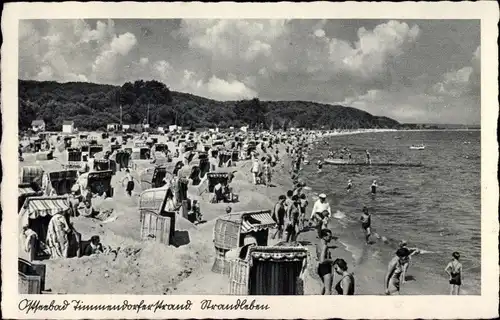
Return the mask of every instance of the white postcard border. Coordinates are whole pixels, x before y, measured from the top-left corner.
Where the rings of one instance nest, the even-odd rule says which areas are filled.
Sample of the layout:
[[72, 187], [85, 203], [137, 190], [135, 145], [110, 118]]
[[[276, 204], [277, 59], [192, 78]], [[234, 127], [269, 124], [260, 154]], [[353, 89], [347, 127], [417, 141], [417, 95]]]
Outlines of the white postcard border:
[[[499, 270], [498, 265], [498, 191], [497, 170], [498, 148], [496, 134], [498, 111], [498, 49], [497, 45], [499, 12], [497, 2], [442, 2], [366, 3], [356, 2], [334, 3], [249, 3], [245, 4], [227, 3], [136, 3], [132, 2], [112, 3], [10, 3], [5, 5], [2, 20], [4, 43], [2, 50], [2, 101], [3, 123], [2, 155], [3, 167], [2, 202], [3, 206], [2, 243], [2, 310], [5, 318], [49, 318], [53, 319], [90, 318], [280, 318], [395, 318], [402, 319], [425, 318], [490, 318], [498, 315]], [[58, 295], [22, 296], [17, 294], [17, 280], [16, 269], [17, 247], [11, 244], [18, 240], [16, 218], [17, 188], [11, 187], [17, 184], [18, 172], [17, 153], [18, 27], [20, 19], [129, 18], [280, 18], [381, 19], [481, 19], [481, 145], [482, 149], [481, 166], [482, 250], [481, 273], [481, 296], [350, 296], [239, 297], [229, 296], [182, 296]], [[60, 304], [65, 300], [81, 300], [88, 304], [122, 304], [125, 299], [135, 305], [143, 300], [147, 304], [162, 300], [166, 303], [186, 303], [187, 299], [193, 302], [191, 311], [164, 311], [74, 312], [70, 306], [64, 311], [50, 311], [27, 314], [18, 307], [23, 298], [35, 299], [47, 304], [53, 299]], [[256, 300], [258, 304], [268, 304], [270, 309], [266, 311], [250, 310], [226, 311], [201, 310], [199, 306], [203, 299], [210, 299], [215, 303], [234, 303], [239, 299]]]

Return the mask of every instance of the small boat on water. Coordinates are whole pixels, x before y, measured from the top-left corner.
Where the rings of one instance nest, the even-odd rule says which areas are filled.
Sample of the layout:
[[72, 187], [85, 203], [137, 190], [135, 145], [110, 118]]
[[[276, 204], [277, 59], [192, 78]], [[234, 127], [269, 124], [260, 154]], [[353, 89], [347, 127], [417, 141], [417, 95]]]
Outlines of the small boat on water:
[[421, 167], [424, 165], [421, 163], [393, 163], [389, 162], [379, 163], [372, 163], [360, 162], [350, 161], [343, 159], [342, 159], [327, 158], [323, 160], [323, 163], [329, 165], [337, 165], [341, 166], [345, 165], [350, 166], [369, 166], [390, 167]]
[[337, 165], [344, 164], [348, 164], [351, 162], [349, 161], [344, 159], [340, 159], [328, 158], [324, 160], [324, 163], [329, 164], [339, 164]]
[[411, 150], [423, 150], [425, 149], [425, 145], [421, 144], [423, 145], [413, 145], [408, 148]]

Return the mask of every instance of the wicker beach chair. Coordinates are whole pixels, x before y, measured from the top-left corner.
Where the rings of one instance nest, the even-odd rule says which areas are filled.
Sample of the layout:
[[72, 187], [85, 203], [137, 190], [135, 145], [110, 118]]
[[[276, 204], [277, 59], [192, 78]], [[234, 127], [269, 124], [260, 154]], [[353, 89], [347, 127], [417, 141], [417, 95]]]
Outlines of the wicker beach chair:
[[212, 269], [213, 272], [218, 273], [229, 274], [230, 266], [230, 261], [225, 258], [228, 251], [243, 246], [244, 236], [251, 233], [256, 238], [258, 245], [265, 246], [267, 245], [269, 229], [276, 225], [275, 221], [272, 219], [270, 210], [263, 211], [254, 211], [240, 212], [226, 215], [217, 219], [214, 229], [214, 244], [216, 253], [216, 257]]

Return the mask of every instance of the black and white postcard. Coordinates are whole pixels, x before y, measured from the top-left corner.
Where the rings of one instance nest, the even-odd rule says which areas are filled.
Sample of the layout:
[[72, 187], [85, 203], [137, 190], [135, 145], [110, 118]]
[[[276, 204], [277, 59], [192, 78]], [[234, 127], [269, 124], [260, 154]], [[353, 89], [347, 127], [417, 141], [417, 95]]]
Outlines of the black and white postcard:
[[3, 44], [2, 51], [2, 311], [7, 318], [279, 318], [283, 319], [364, 318], [488, 318], [498, 316], [498, 146], [496, 135], [498, 112], [498, 3], [488, 2], [386, 3], [28, 3], [6, 4], [2, 19]]

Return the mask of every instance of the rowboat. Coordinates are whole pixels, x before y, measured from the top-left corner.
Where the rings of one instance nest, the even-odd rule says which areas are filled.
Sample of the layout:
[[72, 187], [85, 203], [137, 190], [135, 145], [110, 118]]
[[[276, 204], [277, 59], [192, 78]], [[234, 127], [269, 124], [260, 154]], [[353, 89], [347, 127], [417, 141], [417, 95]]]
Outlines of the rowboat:
[[423, 145], [413, 145], [408, 148], [411, 150], [424, 150], [425, 148], [425, 146]]
[[350, 161], [342, 159], [336, 159], [326, 158], [328, 159], [324, 159], [324, 163], [330, 165], [336, 165], [357, 166], [369, 166], [390, 167], [388, 166], [395, 167], [421, 167], [424, 165], [420, 163], [393, 163], [389, 162], [379, 163], [374, 163], [358, 162]]
[[343, 159], [338, 159], [328, 158], [324, 160], [324, 163], [328, 164], [339, 165], [347, 164], [351, 163], [347, 160]]

